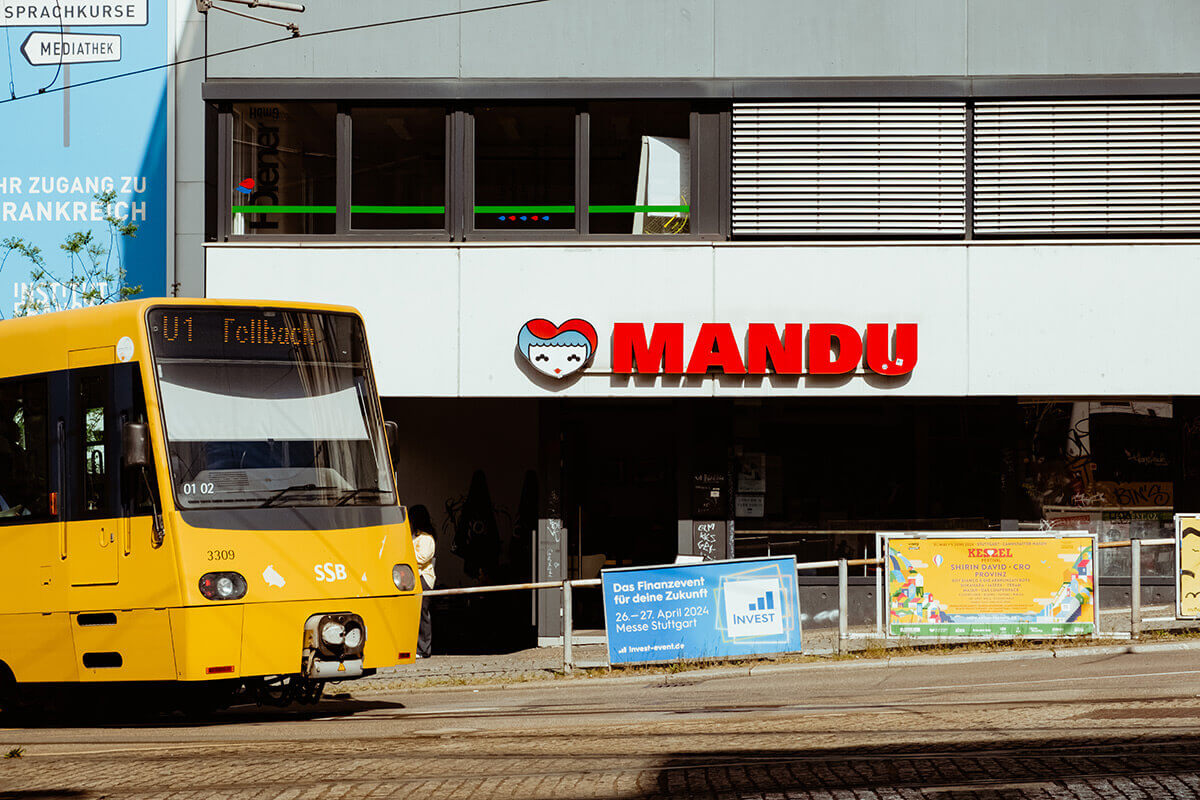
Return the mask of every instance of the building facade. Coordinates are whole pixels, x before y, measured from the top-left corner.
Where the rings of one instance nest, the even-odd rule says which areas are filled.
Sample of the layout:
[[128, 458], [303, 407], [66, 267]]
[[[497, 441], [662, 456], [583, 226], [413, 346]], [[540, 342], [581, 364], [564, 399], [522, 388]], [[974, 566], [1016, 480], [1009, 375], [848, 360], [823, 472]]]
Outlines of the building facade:
[[[1188, 359], [1200, 336], [1186, 311], [1200, 290], [1200, 10], [1188, 0], [1026, 2], [1007, 0], [749, 0], [548, 0], [497, 7], [479, 4], [312, 0], [296, 21], [303, 36], [263, 45], [263, 28], [234, 16], [188, 9], [180, 23], [179, 67], [175, 85], [175, 276], [181, 295], [348, 303], [364, 312], [386, 413], [403, 432], [397, 473], [406, 502], [427, 504], [440, 528], [438, 572], [445, 586], [593, 575], [601, 566], [661, 563], [681, 554], [715, 557], [783, 551], [814, 559], [870, 553], [874, 530], [1088, 528], [1107, 538], [1162, 535], [1175, 511], [1196, 506], [1200, 378]], [[547, 643], [562, 635], [557, 595], [506, 619]], [[1145, 572], [1170, 576], [1165, 554]]]

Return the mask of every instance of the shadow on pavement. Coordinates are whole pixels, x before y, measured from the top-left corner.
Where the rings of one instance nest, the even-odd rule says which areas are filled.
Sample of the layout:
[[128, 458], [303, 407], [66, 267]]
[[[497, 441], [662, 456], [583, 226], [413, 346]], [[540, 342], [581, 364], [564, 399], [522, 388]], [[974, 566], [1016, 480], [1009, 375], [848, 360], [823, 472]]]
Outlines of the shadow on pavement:
[[1175, 797], [1200, 797], [1200, 735], [1166, 735], [1156, 734], [1076, 739], [960, 742], [923, 745], [904, 744], [834, 749], [765, 750], [672, 753], [658, 768], [657, 775], [640, 780], [643, 792], [619, 795], [625, 798], [738, 797], [885, 797], [987, 798], [991, 800], [1014, 800], [1018, 798]]
[[[313, 705], [293, 704], [285, 707], [238, 705], [223, 710], [189, 713], [148, 709], [125, 709], [99, 708], [58, 710], [39, 715], [28, 711], [17, 714], [0, 713], [0, 726], [14, 728], [56, 728], [69, 727], [124, 728], [159, 727], [207, 727], [273, 721], [307, 721], [341, 717], [377, 710], [396, 710], [405, 708], [404, 703], [373, 700], [359, 700], [348, 697], [325, 698]], [[0, 800], [6, 800], [7, 795], [0, 793]]]

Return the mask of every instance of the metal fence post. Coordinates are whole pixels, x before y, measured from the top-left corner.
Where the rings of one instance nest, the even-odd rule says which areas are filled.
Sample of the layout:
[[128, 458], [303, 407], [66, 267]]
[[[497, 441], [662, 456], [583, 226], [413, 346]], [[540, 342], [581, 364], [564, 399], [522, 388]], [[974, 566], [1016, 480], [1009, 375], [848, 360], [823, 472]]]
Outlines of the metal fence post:
[[845, 654], [849, 630], [848, 617], [848, 567], [846, 558], [839, 558], [838, 563], [838, 654]]
[[1131, 606], [1130, 635], [1132, 639], [1140, 636], [1141, 626], [1141, 541], [1135, 538], [1130, 541], [1131, 551]]
[[572, 642], [573, 626], [572, 587], [570, 580], [562, 581], [564, 626], [563, 631], [563, 667], [564, 673], [571, 673], [573, 666]]

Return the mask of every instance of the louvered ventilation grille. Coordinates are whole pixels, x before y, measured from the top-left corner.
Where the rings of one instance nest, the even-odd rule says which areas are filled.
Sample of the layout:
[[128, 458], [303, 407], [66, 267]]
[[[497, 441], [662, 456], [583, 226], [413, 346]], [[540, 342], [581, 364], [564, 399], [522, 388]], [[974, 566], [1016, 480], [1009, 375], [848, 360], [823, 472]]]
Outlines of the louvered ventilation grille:
[[966, 172], [965, 104], [905, 103], [759, 103], [733, 105], [732, 220], [734, 235], [922, 235], [963, 233], [965, 224]]
[[974, 126], [974, 231], [981, 234], [1122, 233], [1182, 232], [1200, 230], [1200, 101], [1147, 101], [1079, 102], [978, 103]]

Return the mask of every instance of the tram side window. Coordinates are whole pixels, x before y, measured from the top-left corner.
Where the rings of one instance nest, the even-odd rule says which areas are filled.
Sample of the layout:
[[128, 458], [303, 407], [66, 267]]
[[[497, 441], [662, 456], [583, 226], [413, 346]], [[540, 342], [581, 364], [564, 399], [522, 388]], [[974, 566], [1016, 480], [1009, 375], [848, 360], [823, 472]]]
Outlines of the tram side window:
[[[154, 468], [131, 467], [126, 469], [122, 477], [122, 503], [127, 515], [133, 516], [148, 515], [154, 513], [157, 507], [158, 490], [157, 477]], [[131, 367], [119, 380], [127, 380], [132, 386], [132, 396], [130, 407], [121, 409], [122, 417], [130, 421], [146, 423], [147, 419], [145, 398], [140, 378], [136, 370]]]
[[92, 514], [108, 511], [109, 485], [108, 459], [106, 449], [106, 400], [108, 394], [106, 376], [102, 374], [82, 376], [79, 383], [79, 396], [80, 430], [82, 434], [82, 462], [80, 466], [82, 477], [81, 512]]
[[49, 464], [48, 451], [47, 390], [45, 380], [0, 381], [0, 524], [49, 516]]

